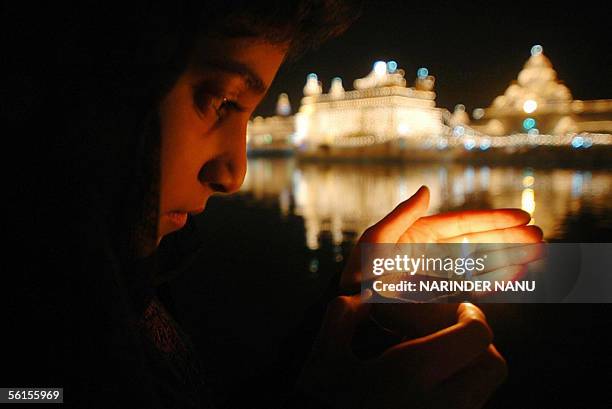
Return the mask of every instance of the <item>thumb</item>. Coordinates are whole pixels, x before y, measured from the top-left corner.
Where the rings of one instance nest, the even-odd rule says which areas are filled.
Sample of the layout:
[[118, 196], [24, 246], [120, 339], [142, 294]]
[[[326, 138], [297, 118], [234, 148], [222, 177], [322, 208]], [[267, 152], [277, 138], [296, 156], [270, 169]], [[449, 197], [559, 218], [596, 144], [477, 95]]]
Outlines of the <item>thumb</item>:
[[371, 297], [372, 292], [366, 289], [367, 293], [363, 295], [343, 296], [337, 297], [330, 302], [322, 323], [314, 348], [314, 353], [320, 355], [345, 355], [350, 354], [350, 346], [357, 324], [365, 318], [369, 310], [370, 304], [364, 302]]
[[397, 243], [402, 235], [414, 222], [424, 215], [429, 205], [429, 189], [425, 186], [421, 186], [413, 196], [401, 203], [392, 211], [377, 223], [368, 228], [361, 237], [351, 253], [341, 277], [340, 286], [343, 290], [353, 290], [358, 287], [361, 279], [361, 273], [360, 269], [361, 259], [361, 248], [360, 243]]
[[396, 243], [404, 232], [417, 220], [425, 214], [429, 205], [430, 193], [426, 185], [422, 185], [413, 196], [399, 204], [399, 205], [376, 224], [370, 227], [364, 235], [365, 242], [392, 243]]

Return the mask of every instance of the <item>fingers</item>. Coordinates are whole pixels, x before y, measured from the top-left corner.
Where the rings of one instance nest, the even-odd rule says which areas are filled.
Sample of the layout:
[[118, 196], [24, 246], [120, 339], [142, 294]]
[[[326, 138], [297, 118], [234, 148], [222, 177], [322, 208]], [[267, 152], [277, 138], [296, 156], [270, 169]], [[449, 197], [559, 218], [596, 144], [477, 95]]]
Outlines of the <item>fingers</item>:
[[496, 388], [504, 381], [507, 376], [507, 366], [504, 359], [493, 345], [489, 345], [487, 351], [475, 360], [472, 364], [441, 384], [432, 394], [431, 408], [436, 409], [445, 409], [449, 408], [466, 409], [470, 409], [481, 408], [490, 397]]
[[401, 203], [391, 212], [377, 223], [366, 230], [355, 247], [351, 254], [340, 279], [340, 288], [346, 291], [353, 291], [358, 289], [361, 281], [361, 273], [360, 269], [361, 259], [361, 249], [358, 243], [397, 243], [399, 238], [414, 222], [425, 213], [429, 204], [429, 191], [426, 186], [422, 186], [412, 197]]
[[[327, 356], [332, 355], [345, 355], [350, 354], [350, 344], [357, 324], [364, 319], [368, 312], [370, 304], [364, 303], [365, 299], [358, 295], [352, 296], [343, 296], [337, 297], [330, 302], [326, 313], [314, 347], [314, 353]], [[371, 293], [366, 296], [371, 296]]]
[[492, 332], [487, 323], [484, 315], [479, 308], [469, 303], [461, 303], [457, 310], [458, 322], [454, 325], [427, 336], [408, 341], [398, 345], [386, 351], [380, 358], [385, 359], [391, 359], [400, 365], [409, 365], [420, 364], [417, 375], [424, 388], [430, 387], [447, 378], [467, 366], [486, 350], [492, 339]]
[[414, 227], [420, 230], [428, 231], [438, 240], [474, 233], [507, 228], [524, 225], [530, 221], [531, 217], [528, 212], [518, 209], [495, 209], [493, 210], [474, 210], [450, 212], [431, 216], [423, 217], [414, 223]]
[[[477, 272], [479, 279], [485, 279], [483, 275], [505, 267], [512, 266], [523, 265], [539, 259], [543, 257], [545, 248], [543, 242], [536, 242], [536, 243], [514, 246], [492, 251], [477, 252], [470, 257], [477, 258], [485, 258], [484, 268], [481, 272]], [[491, 275], [492, 279], [496, 276]]]
[[543, 233], [540, 227], [533, 225], [523, 225], [519, 226], [473, 233], [469, 233], [457, 236], [440, 239], [437, 242], [444, 243], [461, 243], [466, 239], [471, 243], [533, 243], [540, 242], [543, 237]]
[[365, 242], [382, 243], [396, 243], [401, 235], [417, 220], [424, 215], [428, 208], [430, 195], [429, 190], [426, 186], [422, 186], [412, 197], [401, 203], [392, 211], [377, 223], [366, 230], [362, 238]]
[[511, 265], [509, 266], [503, 267], [487, 273], [478, 277], [477, 280], [484, 280], [493, 282], [496, 281], [515, 281], [520, 279], [526, 274], [528, 269], [527, 265]]

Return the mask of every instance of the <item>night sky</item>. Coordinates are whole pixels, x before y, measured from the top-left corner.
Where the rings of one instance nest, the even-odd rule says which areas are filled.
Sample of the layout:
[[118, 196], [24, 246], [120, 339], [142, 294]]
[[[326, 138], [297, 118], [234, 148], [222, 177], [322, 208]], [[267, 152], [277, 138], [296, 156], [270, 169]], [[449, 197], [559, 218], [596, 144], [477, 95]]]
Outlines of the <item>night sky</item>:
[[551, 60], [560, 80], [566, 84], [576, 99], [599, 99], [612, 98], [610, 43], [610, 19], [603, 2], [585, 1], [529, 2], [517, 1], [500, 3], [475, 1], [438, 2], [397, 0], [393, 1], [367, 1], [360, 19], [342, 36], [305, 55], [295, 63], [282, 67], [266, 98], [255, 113], [261, 115], [273, 115], [277, 95], [282, 92], [288, 92], [294, 111], [298, 109], [307, 73], [316, 72], [323, 83], [323, 92], [328, 92], [332, 77], [342, 77], [345, 89], [352, 89], [353, 80], [368, 74], [375, 60], [395, 60], [406, 72], [407, 86], [413, 86], [418, 67], [427, 67], [430, 74], [436, 76], [437, 105], [451, 109], [458, 103], [464, 103], [469, 113], [476, 107], [486, 107], [515, 79], [530, 55], [530, 49], [535, 44], [541, 44], [547, 57]]

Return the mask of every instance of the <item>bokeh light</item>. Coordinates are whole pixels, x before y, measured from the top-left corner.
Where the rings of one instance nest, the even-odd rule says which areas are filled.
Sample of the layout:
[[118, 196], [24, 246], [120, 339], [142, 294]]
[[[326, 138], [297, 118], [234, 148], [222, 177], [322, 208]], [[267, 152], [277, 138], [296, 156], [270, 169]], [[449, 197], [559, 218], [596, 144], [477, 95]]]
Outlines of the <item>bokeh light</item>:
[[423, 67], [417, 70], [417, 77], [420, 79], [425, 79], [429, 74], [429, 72], [427, 68]]
[[536, 101], [530, 99], [530, 100], [525, 101], [523, 105], [523, 109], [525, 113], [532, 113], [536, 110], [538, 105]]
[[536, 121], [532, 118], [526, 118], [523, 122], [523, 128], [527, 130], [529, 130], [535, 127], [536, 123]]

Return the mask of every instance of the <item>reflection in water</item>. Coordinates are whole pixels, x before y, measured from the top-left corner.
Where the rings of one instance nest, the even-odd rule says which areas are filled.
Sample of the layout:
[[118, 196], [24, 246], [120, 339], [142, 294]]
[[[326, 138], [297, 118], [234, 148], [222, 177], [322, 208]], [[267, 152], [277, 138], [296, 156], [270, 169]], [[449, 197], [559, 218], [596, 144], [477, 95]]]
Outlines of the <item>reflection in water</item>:
[[533, 215], [535, 211], [535, 201], [534, 190], [530, 188], [525, 188], [527, 189], [523, 189], [522, 194], [521, 205], [521, 209], [528, 212], [532, 217], [533, 219]]
[[612, 171], [585, 171], [562, 169], [540, 169], [485, 166], [480, 167], [458, 164], [426, 164], [420, 163], [384, 165], [299, 163], [293, 159], [259, 159], [250, 159], [246, 180], [241, 191], [251, 193], [256, 201], [276, 201], [284, 215], [295, 214], [303, 217], [306, 229], [306, 241], [309, 248], [317, 249], [320, 233], [330, 233], [334, 244], [339, 245], [347, 235], [361, 234], [366, 228], [380, 219], [424, 184], [431, 189], [429, 215], [450, 210], [515, 207], [523, 209], [531, 214], [533, 219], [544, 231], [545, 239], [568, 239], [563, 230], [563, 222], [569, 214], [580, 214], [583, 206], [601, 211], [607, 218], [612, 212], [612, 195], [610, 189]]

